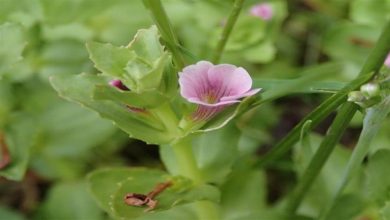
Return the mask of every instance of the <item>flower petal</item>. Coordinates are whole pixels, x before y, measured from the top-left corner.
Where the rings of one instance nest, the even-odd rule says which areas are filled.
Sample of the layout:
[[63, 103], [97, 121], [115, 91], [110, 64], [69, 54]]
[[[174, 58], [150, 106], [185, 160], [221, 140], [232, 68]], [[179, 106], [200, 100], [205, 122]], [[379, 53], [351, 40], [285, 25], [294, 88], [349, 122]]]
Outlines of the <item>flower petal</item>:
[[207, 73], [209, 69], [213, 66], [213, 64], [207, 61], [201, 61], [197, 63], [196, 64], [185, 67], [182, 72], [179, 73], [180, 92], [183, 97], [187, 99], [193, 97], [200, 97], [201, 94], [206, 90], [208, 86]]
[[217, 97], [220, 98], [226, 96], [232, 96], [241, 94], [246, 92], [251, 89], [252, 84], [252, 80], [250, 76], [246, 70], [241, 67], [236, 67], [233, 65], [225, 64], [221, 64], [213, 67], [209, 69], [208, 74], [208, 78], [210, 83], [214, 88], [218, 88]]
[[245, 93], [231, 96], [226, 96], [221, 98], [220, 100], [223, 101], [237, 100], [241, 98], [251, 96], [257, 93], [263, 89], [260, 88], [256, 88], [258, 89], [253, 89]]

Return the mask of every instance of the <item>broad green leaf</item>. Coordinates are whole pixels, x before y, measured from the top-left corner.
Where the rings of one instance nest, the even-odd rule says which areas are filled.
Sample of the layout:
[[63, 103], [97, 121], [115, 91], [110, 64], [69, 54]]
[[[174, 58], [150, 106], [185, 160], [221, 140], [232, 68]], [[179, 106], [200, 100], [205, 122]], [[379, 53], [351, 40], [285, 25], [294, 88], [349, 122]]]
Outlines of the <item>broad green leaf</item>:
[[123, 104], [105, 100], [93, 100], [92, 97], [94, 88], [96, 84], [104, 84], [108, 83], [102, 77], [94, 75], [82, 74], [77, 76], [61, 75], [52, 76], [51, 81], [53, 86], [61, 96], [68, 99], [79, 103], [98, 112], [103, 117], [111, 120], [120, 128], [131, 136], [149, 143], [167, 143], [173, 138], [164, 131], [158, 129], [162, 126], [160, 126], [158, 121], [151, 115], [141, 112], [137, 112], [131, 111], [125, 106]]
[[382, 220], [390, 220], [390, 199], [389, 201], [385, 203], [385, 205], [381, 208], [380, 213]]
[[[366, 58], [375, 41], [377, 40], [380, 30], [369, 26], [364, 25], [360, 25], [347, 22], [343, 22], [335, 25], [330, 29], [324, 37], [324, 41], [323, 43], [325, 52], [334, 59], [339, 60], [351, 61], [355, 63], [362, 63]], [[342, 47], [339, 45], [343, 45]]]
[[229, 220], [232, 219], [242, 219], [249, 216], [255, 212], [266, 212], [267, 209], [266, 204], [266, 183], [264, 174], [260, 171], [242, 170], [235, 170], [228, 176], [228, 180], [221, 186], [221, 206], [223, 215], [223, 219]]
[[364, 209], [367, 205], [364, 199], [358, 195], [354, 194], [348, 194], [340, 197], [340, 199], [336, 201], [336, 202], [329, 214], [326, 220], [351, 219], [355, 219]]
[[350, 8], [350, 15], [351, 19], [358, 23], [377, 27], [381, 27], [385, 24], [386, 20], [390, 15], [390, 2], [385, 0], [352, 0]]
[[[344, 173], [344, 167], [346, 167], [351, 152], [342, 146], [338, 146], [331, 155], [327, 163], [326, 163], [317, 179], [311, 187], [298, 212], [300, 214], [317, 217], [322, 210], [331, 200], [335, 194], [340, 181]], [[322, 139], [323, 138], [313, 134], [307, 134], [305, 145], [297, 144], [294, 150], [294, 154], [295, 168], [299, 177], [306, 168], [319, 145]], [[346, 190], [346, 192], [359, 192], [362, 183], [358, 180], [362, 170], [358, 170], [358, 175], [351, 179], [351, 183]], [[345, 213], [338, 213], [342, 215], [346, 214], [349, 211], [345, 209]]]
[[96, 100], [109, 100], [119, 102], [133, 107], [144, 108], [153, 108], [158, 106], [167, 101], [167, 97], [164, 96], [160, 91], [154, 90], [146, 91], [140, 94], [132, 91], [123, 91], [108, 85], [96, 85], [93, 94], [93, 98]]
[[276, 53], [276, 49], [272, 42], [266, 41], [267, 42], [262, 42], [255, 45], [243, 51], [243, 55], [246, 60], [253, 63], [267, 63], [271, 61], [275, 58]]
[[173, 185], [169, 187], [161, 193], [155, 199], [159, 201], [157, 206], [153, 212], [158, 212], [169, 209], [175, 206], [200, 200], [210, 200], [216, 202], [219, 200], [219, 192], [217, 188], [210, 185], [194, 185], [191, 180], [181, 177], [173, 177], [162, 171], [143, 168], [112, 168], [110, 169], [104, 169], [96, 171], [90, 174], [88, 178], [90, 190], [100, 206], [111, 215], [118, 218], [127, 219], [132, 219], [145, 214], [145, 207], [135, 207], [125, 204], [123, 198], [128, 193], [135, 193], [146, 194], [154, 189], [157, 184], [171, 181]]
[[[198, 168], [201, 170], [202, 176], [207, 182], [221, 183], [226, 176], [230, 173], [232, 165], [236, 161], [238, 154], [238, 150], [237, 150], [240, 133], [238, 129], [233, 125], [228, 125], [221, 129], [205, 133], [196, 134], [188, 138], [192, 138], [192, 149]], [[177, 159], [172, 146], [168, 145], [164, 145], [160, 147], [160, 154], [161, 158], [169, 172], [175, 175], [179, 175], [180, 170], [179, 169]]]
[[388, 168], [390, 165], [390, 150], [384, 149], [379, 150], [373, 155], [369, 159], [366, 175], [366, 186], [365, 190], [367, 194], [367, 198], [373, 201], [382, 206], [385, 202], [390, 200], [389, 192], [390, 188], [390, 177], [388, 174]]
[[176, 206], [168, 210], [154, 213], [150, 213], [150, 214], [139, 217], [137, 220], [170, 220], [177, 219], [194, 220], [198, 220], [198, 216], [196, 214], [196, 204], [192, 203], [187, 205]]
[[6, 166], [0, 170], [0, 176], [4, 176], [8, 179], [18, 181], [23, 178], [29, 162], [31, 148], [35, 143], [36, 134], [37, 130], [35, 128], [34, 120], [26, 114], [17, 114], [12, 117], [9, 121], [8, 125], [4, 127], [4, 131], [0, 131], [4, 133], [5, 142], [10, 154], [11, 162]]
[[22, 53], [25, 47], [26, 43], [23, 34], [23, 30], [19, 25], [10, 23], [5, 23], [0, 25], [0, 79], [2, 78], [3, 74], [7, 73], [14, 65], [22, 59]]
[[38, 215], [39, 219], [48, 219], [67, 220], [71, 219], [76, 220], [84, 220], [88, 219], [99, 220], [103, 220], [104, 218], [102, 210], [98, 207], [93, 199], [87, 190], [87, 184], [80, 182], [65, 182], [54, 185], [52, 188], [51, 187], [47, 197], [43, 203], [40, 210], [38, 211]]

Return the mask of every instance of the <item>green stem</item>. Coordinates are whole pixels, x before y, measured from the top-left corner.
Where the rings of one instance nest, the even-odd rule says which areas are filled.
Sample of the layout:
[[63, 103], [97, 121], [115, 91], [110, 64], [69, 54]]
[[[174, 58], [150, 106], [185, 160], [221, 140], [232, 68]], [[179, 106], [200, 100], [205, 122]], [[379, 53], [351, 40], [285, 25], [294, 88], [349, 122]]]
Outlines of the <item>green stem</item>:
[[378, 71], [381, 67], [390, 49], [390, 22], [388, 22], [384, 28], [382, 33], [378, 41], [368, 57], [361, 70], [358, 78], [350, 83], [340, 91], [329, 98], [306, 117], [297, 125], [280, 141], [273, 147], [271, 151], [260, 160], [256, 165], [259, 166], [264, 166], [277, 159], [280, 158], [289, 151], [294, 144], [299, 139], [299, 135], [303, 125], [307, 120], [311, 120], [313, 128], [315, 127], [339, 106], [344, 103], [349, 92], [354, 90], [372, 78]]
[[373, 139], [377, 133], [382, 124], [385, 120], [390, 111], [390, 95], [379, 104], [373, 107], [368, 109], [365, 117], [363, 123], [363, 128], [357, 144], [353, 151], [352, 155], [348, 162], [346, 169], [344, 172], [342, 180], [339, 184], [338, 188], [331, 201], [327, 206], [325, 210], [322, 214], [320, 219], [326, 219], [335, 202], [340, 196], [343, 191], [347, 185], [351, 177], [355, 176], [361, 166], [365, 156], [367, 155], [370, 145]]
[[226, 44], [232, 30], [237, 20], [243, 4], [244, 0], [235, 0], [234, 5], [225, 25], [223, 31], [219, 40], [216, 47], [214, 54], [212, 58], [212, 62], [217, 63], [219, 63], [221, 57]]
[[[174, 144], [172, 146], [177, 160], [177, 164], [180, 170], [180, 174], [184, 176], [193, 180], [195, 184], [200, 184], [205, 183], [201, 172], [197, 165], [195, 158], [193, 154], [192, 145], [192, 137], [187, 137], [180, 140]], [[219, 220], [219, 214], [217, 209], [213, 203], [206, 201], [202, 201], [195, 203], [198, 210], [199, 220]]]
[[164, 41], [166, 41], [166, 45], [171, 52], [173, 56], [174, 61], [178, 69], [182, 69], [184, 66], [184, 60], [180, 51], [179, 47], [179, 43], [175, 34], [174, 33], [172, 26], [164, 9], [160, 0], [143, 0], [145, 7], [151, 11], [152, 17], [159, 30]]
[[308, 190], [312, 183], [319, 174], [322, 167], [325, 163], [345, 130], [348, 126], [350, 121], [354, 115], [356, 106], [352, 103], [347, 102], [341, 108], [334, 121], [328, 130], [327, 134], [324, 138], [319, 148], [316, 152], [309, 164], [298, 184], [292, 193], [290, 198], [287, 203], [286, 209], [287, 213], [292, 215], [296, 210], [299, 206], [305, 194]]
[[170, 134], [176, 137], [180, 135], [180, 131], [178, 127], [179, 123], [177, 116], [173, 111], [171, 106], [169, 102], [165, 102], [165, 103], [158, 107], [153, 109], [150, 109], [150, 112], [154, 114], [156, 118], [158, 118], [164, 125], [166, 129], [169, 133]]
[[199, 184], [203, 182], [203, 178], [201, 173], [197, 165], [195, 158], [193, 154], [191, 139], [190, 137], [186, 137], [186, 138], [180, 140], [176, 142], [176, 143], [172, 145], [177, 161], [178, 166], [180, 170], [180, 174], [191, 179], [197, 184]]

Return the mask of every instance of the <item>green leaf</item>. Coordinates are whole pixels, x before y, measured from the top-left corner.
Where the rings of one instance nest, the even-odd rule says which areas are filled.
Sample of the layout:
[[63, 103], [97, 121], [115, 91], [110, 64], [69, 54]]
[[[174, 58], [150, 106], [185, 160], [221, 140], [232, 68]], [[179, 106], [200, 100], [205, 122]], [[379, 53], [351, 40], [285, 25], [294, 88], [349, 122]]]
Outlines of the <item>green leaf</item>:
[[367, 168], [366, 187], [365, 189], [368, 196], [366, 197], [380, 205], [384, 205], [385, 202], [390, 200], [389, 191], [390, 193], [390, 177], [388, 174], [388, 168], [390, 165], [390, 150], [386, 149], [379, 150], [373, 155], [369, 158], [369, 162]]
[[128, 62], [136, 56], [134, 51], [132, 51], [125, 47], [117, 47], [107, 43], [106, 44], [94, 42], [90, 42], [86, 44], [91, 59], [94, 63], [96, 68], [106, 74], [121, 78], [124, 84], [126, 84], [129, 88], [134, 89], [135, 83], [133, 79], [127, 75], [125, 69]]
[[355, 0], [351, 2], [350, 15], [351, 19], [355, 21], [356, 23], [365, 24], [372, 26], [378, 27], [382, 27], [385, 23], [390, 14], [390, 6], [389, 1], [383, 0]]
[[123, 83], [133, 91], [138, 93], [152, 89], [156, 89], [160, 87], [161, 82], [166, 65], [170, 62], [170, 58], [167, 53], [163, 51], [163, 48], [159, 42], [159, 36], [156, 27], [153, 25], [150, 29], [140, 29], [127, 47], [117, 47], [110, 44], [92, 43], [88, 43], [87, 46], [91, 58], [95, 64], [96, 68], [104, 73], [121, 79]]
[[163, 49], [164, 49], [161, 45], [159, 41], [159, 37], [157, 28], [154, 26], [150, 27], [152, 28], [146, 29], [140, 29], [137, 33], [134, 38], [129, 44], [127, 47], [128, 48], [132, 50], [136, 53], [138, 57], [151, 63], [152, 63], [160, 58], [164, 53]]
[[2, 78], [3, 74], [7, 73], [14, 65], [22, 59], [22, 53], [25, 47], [26, 43], [24, 39], [23, 34], [22, 28], [18, 25], [10, 23], [7, 23], [0, 25], [0, 79]]
[[221, 201], [222, 212], [225, 220], [232, 219], [241, 219], [251, 215], [255, 211], [261, 212], [265, 212], [267, 208], [266, 201], [266, 183], [264, 174], [260, 171], [242, 170], [236, 170], [228, 176], [228, 180], [221, 186], [221, 190], [222, 194]]
[[37, 131], [33, 120], [27, 115], [18, 114], [13, 116], [10, 120], [8, 125], [4, 129], [4, 134], [5, 142], [9, 151], [11, 158], [11, 162], [7, 166], [0, 170], [0, 176], [4, 176], [8, 179], [18, 181], [23, 179], [25, 172], [27, 168], [30, 156], [30, 151], [35, 141], [36, 133]]
[[[340, 168], [346, 167], [351, 152], [343, 147], [341, 146], [337, 146], [331, 155], [321, 171], [320, 174], [308, 192], [298, 212], [300, 214], [316, 217], [331, 200], [332, 200], [345, 170]], [[297, 144], [294, 149], [294, 159], [296, 167], [295, 168], [299, 176], [304, 172], [317, 149], [323, 138], [317, 135], [311, 134], [306, 134], [308, 135], [304, 145]], [[361, 170], [358, 170], [358, 175], [351, 179], [351, 183], [347, 189], [353, 192], [359, 192], [361, 185], [358, 177], [361, 175]], [[349, 210], [345, 209], [345, 214], [340, 211], [340, 215], [346, 214]]]
[[271, 61], [275, 58], [276, 54], [276, 49], [272, 42], [268, 41], [264, 42], [262, 42], [258, 44], [243, 51], [243, 55], [246, 60], [250, 62], [257, 63], [267, 63]]
[[[363, 63], [367, 57], [369, 53], [371, 48], [376, 41], [380, 33], [379, 29], [364, 25], [360, 25], [352, 23], [347, 22], [343, 22], [333, 26], [327, 33], [324, 38], [324, 51], [330, 56], [334, 59], [339, 60], [353, 61], [358, 64]], [[340, 45], [344, 45], [341, 48]]]
[[102, 220], [104, 219], [102, 210], [98, 207], [89, 193], [88, 193], [86, 184], [81, 182], [63, 182], [53, 186], [50, 190], [46, 199], [43, 203], [38, 213], [39, 219], [48, 219], [67, 220], [71, 219], [76, 220], [83, 220], [87, 219]]
[[94, 89], [96, 84], [104, 84], [108, 83], [102, 77], [94, 75], [83, 74], [74, 76], [64, 75], [56, 75], [51, 78], [51, 82], [53, 86], [61, 96], [70, 100], [81, 104], [98, 112], [103, 117], [112, 120], [116, 125], [127, 133], [132, 137], [151, 143], [159, 144], [160, 143], [167, 143], [174, 137], [172, 137], [164, 131], [159, 129], [163, 128], [160, 122], [150, 114], [139, 112], [130, 111], [127, 107], [120, 103], [116, 103], [112, 101], [102, 100], [93, 100], [92, 98]]
[[154, 90], [146, 91], [140, 94], [132, 91], [128, 91], [120, 90], [114, 87], [107, 85], [98, 85], [94, 87], [93, 95], [93, 99], [98, 100], [109, 100], [114, 101], [128, 105], [133, 107], [142, 108], [153, 108], [158, 106], [162, 104], [167, 101], [167, 97], [164, 96], [160, 91]]
[[333, 207], [330, 211], [328, 216], [325, 220], [346, 219], [354, 219], [365, 209], [367, 205], [364, 199], [359, 196], [355, 194], [348, 194], [342, 196], [338, 199]]
[[90, 174], [88, 178], [90, 190], [100, 206], [111, 215], [115, 217], [127, 219], [132, 219], [145, 214], [144, 207], [134, 207], [125, 204], [123, 198], [128, 193], [135, 193], [146, 194], [154, 189], [157, 184], [171, 181], [173, 185], [169, 187], [161, 193], [155, 199], [159, 201], [157, 206], [153, 212], [158, 212], [169, 209], [177, 205], [189, 203], [200, 200], [209, 200], [215, 202], [219, 200], [219, 192], [216, 187], [209, 185], [194, 185], [191, 180], [181, 177], [173, 177], [162, 171], [143, 168], [112, 168], [110, 169], [104, 169], [96, 171]]

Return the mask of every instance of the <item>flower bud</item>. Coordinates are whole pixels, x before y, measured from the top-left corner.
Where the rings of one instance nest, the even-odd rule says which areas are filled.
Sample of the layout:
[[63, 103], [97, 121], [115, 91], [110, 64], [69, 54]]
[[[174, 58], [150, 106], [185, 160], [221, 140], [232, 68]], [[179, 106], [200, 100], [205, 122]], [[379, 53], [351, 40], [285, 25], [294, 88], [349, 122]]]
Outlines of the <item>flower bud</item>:
[[390, 67], [390, 52], [387, 56], [387, 57], [384, 63], [389, 69]]
[[273, 10], [270, 4], [266, 3], [262, 3], [260, 4], [254, 5], [250, 10], [250, 14], [253, 16], [258, 17], [264, 20], [269, 20], [272, 18], [273, 14]]
[[369, 99], [379, 95], [380, 93], [380, 89], [378, 84], [374, 83], [369, 83], [362, 85], [360, 88], [361, 93], [367, 98]]
[[368, 99], [361, 93], [363, 92], [357, 91], [353, 91], [348, 94], [348, 101], [351, 102], [359, 103], [363, 102]]

